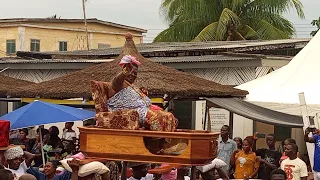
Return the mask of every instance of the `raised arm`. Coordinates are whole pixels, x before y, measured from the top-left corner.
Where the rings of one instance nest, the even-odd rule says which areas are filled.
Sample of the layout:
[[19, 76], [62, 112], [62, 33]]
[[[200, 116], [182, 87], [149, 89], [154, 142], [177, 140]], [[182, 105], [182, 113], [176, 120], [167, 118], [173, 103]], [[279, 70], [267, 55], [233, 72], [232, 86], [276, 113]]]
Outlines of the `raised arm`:
[[308, 137], [309, 133], [310, 133], [308, 128], [306, 128], [304, 136], [304, 140], [307, 142], [311, 143], [315, 143], [315, 141], [314, 137]]
[[35, 157], [36, 157], [35, 154], [30, 153], [26, 151], [24, 151], [24, 154], [25, 162], [28, 168], [29, 167], [30, 167], [31, 164]]
[[121, 72], [115, 77], [114, 78], [112, 81], [112, 86], [113, 90], [117, 92], [121, 90], [122, 88], [123, 90], [124, 79], [125, 81], [126, 76], [128, 76], [132, 70], [132, 65], [129, 63], [123, 66], [122, 72]]

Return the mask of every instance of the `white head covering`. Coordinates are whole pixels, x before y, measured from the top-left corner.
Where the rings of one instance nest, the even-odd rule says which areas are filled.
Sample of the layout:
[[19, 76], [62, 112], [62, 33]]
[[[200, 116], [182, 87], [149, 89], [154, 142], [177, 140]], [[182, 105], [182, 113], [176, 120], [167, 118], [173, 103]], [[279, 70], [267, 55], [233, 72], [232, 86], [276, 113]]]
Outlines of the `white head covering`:
[[203, 173], [204, 173], [211, 170], [211, 169], [216, 168], [221, 168], [227, 165], [223, 160], [216, 158], [209, 164], [207, 164], [203, 166], [197, 166], [196, 168], [202, 172]]
[[24, 155], [23, 149], [19, 146], [15, 146], [17, 147], [13, 147], [5, 151], [4, 156], [6, 160], [11, 160], [16, 158], [21, 157]]

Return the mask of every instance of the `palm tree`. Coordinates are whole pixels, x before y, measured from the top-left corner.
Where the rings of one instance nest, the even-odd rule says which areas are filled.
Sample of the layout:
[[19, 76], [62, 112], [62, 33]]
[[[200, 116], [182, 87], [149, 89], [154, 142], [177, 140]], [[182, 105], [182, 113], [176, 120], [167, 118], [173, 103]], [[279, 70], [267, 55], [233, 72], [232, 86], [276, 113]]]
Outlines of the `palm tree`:
[[170, 27], [161, 32], [154, 40], [155, 42], [174, 41], [189, 41], [193, 40], [198, 41], [211, 41], [215, 40], [219, 41], [228, 40], [273, 39], [280, 39], [289, 38], [293, 35], [295, 31], [292, 23], [281, 15], [294, 7], [299, 17], [304, 18], [304, 14], [300, 0], [163, 0], [160, 9], [160, 11], [164, 16]]
[[314, 26], [316, 26], [317, 30], [312, 31], [310, 34], [311, 36], [315, 36], [319, 30], [320, 28], [320, 16], [319, 19], [315, 20], [314, 20], [310, 23]]

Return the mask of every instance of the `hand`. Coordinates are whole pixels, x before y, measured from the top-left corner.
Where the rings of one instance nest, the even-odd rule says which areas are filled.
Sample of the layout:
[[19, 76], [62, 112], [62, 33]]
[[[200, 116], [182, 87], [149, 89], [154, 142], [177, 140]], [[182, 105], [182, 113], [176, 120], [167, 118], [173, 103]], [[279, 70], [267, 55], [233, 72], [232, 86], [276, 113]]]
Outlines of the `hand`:
[[260, 133], [259, 132], [255, 132], [254, 136], [253, 137], [254, 140], [258, 140], [260, 138], [256, 136]]
[[122, 70], [124, 75], [127, 76], [130, 74], [131, 74], [133, 67], [134, 66], [130, 63], [126, 63], [128, 64], [125, 64], [123, 70]]
[[309, 128], [306, 128], [305, 131], [305, 135], [308, 135], [310, 133]]
[[240, 152], [240, 150], [238, 149], [234, 151], [234, 154], [236, 154]]
[[257, 156], [256, 161], [261, 163], [265, 163], [265, 160], [260, 157], [258, 157]]
[[68, 164], [74, 172], [74, 170], [78, 170], [78, 169], [80, 165], [80, 161], [74, 158], [75, 159], [73, 159], [69, 161], [67, 161]]

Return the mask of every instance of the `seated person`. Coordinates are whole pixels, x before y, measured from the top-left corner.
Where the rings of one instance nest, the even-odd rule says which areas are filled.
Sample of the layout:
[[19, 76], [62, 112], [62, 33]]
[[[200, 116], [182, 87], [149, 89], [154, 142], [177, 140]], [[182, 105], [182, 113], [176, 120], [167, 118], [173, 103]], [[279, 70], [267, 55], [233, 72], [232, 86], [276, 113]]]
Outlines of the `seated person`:
[[[109, 89], [108, 87], [107, 98], [107, 103], [108, 111], [112, 112], [120, 110], [136, 110], [141, 125], [146, 129], [154, 131], [175, 131], [177, 124], [177, 120], [172, 113], [160, 110], [154, 110], [150, 108], [151, 104], [150, 99], [137, 88], [133, 84], [137, 77], [138, 73], [138, 69], [140, 62], [136, 60], [136, 58], [129, 55], [125, 55], [121, 60], [120, 65], [122, 68], [122, 72], [117, 75], [113, 80]], [[98, 124], [99, 127], [99, 121]]]

